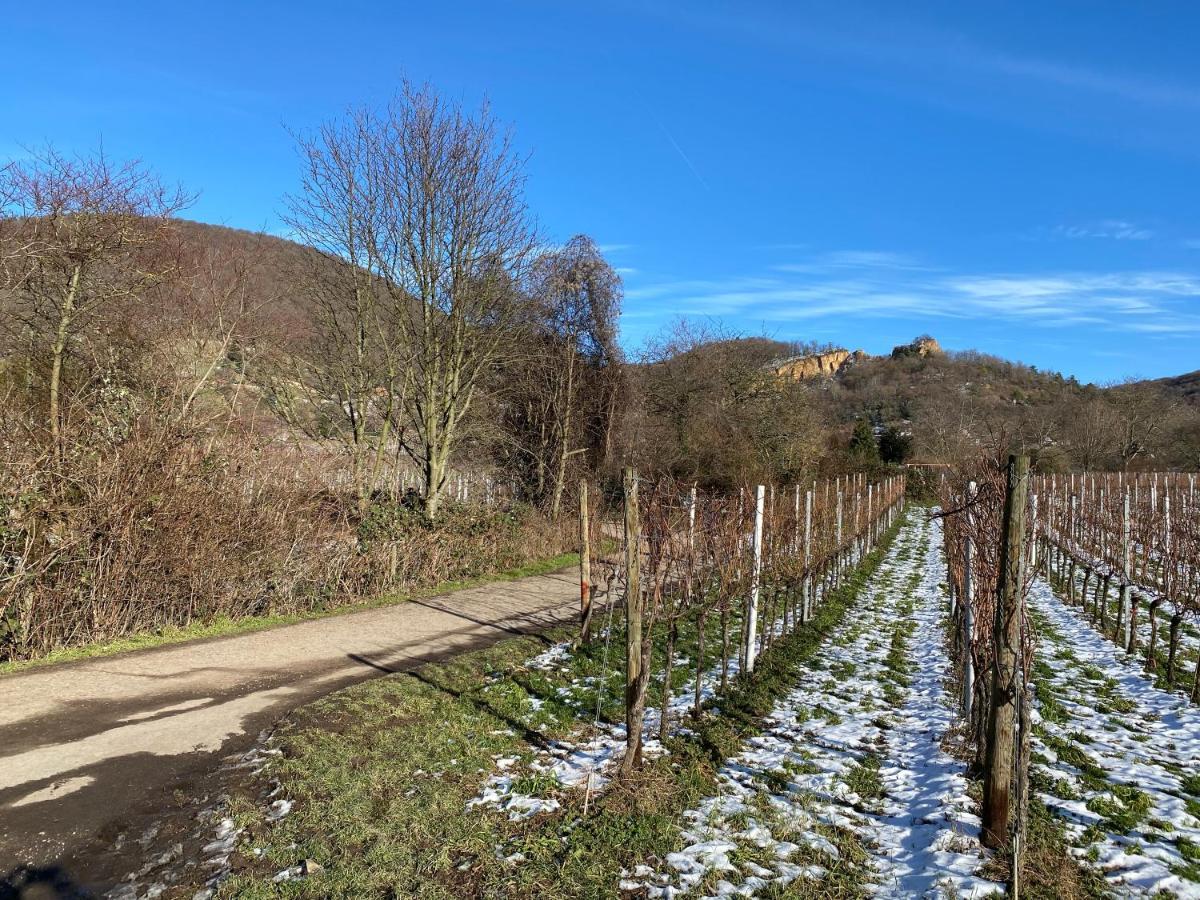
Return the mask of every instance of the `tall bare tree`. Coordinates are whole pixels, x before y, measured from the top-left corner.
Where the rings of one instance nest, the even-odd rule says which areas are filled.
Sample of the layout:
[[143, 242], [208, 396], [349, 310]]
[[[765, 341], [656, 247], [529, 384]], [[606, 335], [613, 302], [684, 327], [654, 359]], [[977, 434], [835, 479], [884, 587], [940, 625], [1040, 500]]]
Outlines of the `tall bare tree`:
[[[303, 167], [300, 193], [288, 197], [285, 219], [297, 238], [317, 251], [298, 260], [299, 273], [313, 316], [307, 347], [289, 362], [297, 364], [297, 377], [275, 381], [274, 392], [293, 422], [308, 425], [323, 436], [340, 436], [347, 449], [361, 509], [365, 508], [392, 440], [398, 438], [397, 419], [409, 381], [408, 348], [379, 264], [389, 253], [378, 244], [387, 234], [381, 227], [386, 208], [397, 200], [386, 179], [387, 121], [368, 110], [359, 110], [297, 139]], [[307, 409], [299, 409], [299, 399], [306, 401]]]
[[[423, 474], [425, 512], [436, 518], [450, 467], [482, 382], [504, 349], [512, 346], [523, 298], [522, 284], [536, 241], [523, 196], [523, 165], [486, 106], [472, 115], [428, 88], [407, 84], [382, 111], [358, 110], [299, 141], [304, 167], [303, 190], [289, 201], [289, 220], [299, 237], [320, 250], [327, 264], [313, 281], [322, 349], [321, 377], [316, 380], [345, 413], [357, 470], [368, 444], [379, 461], [391, 422], [403, 423], [400, 445]], [[370, 437], [372, 417], [379, 422], [377, 436]]]
[[373, 245], [413, 373], [412, 388], [404, 398], [412, 431], [405, 448], [424, 473], [424, 508], [430, 518], [437, 516], [450, 465], [485, 377], [504, 352], [513, 347], [523, 302], [521, 288], [537, 241], [524, 198], [524, 164], [486, 105], [472, 115], [428, 88], [406, 84], [386, 110], [378, 159], [382, 210], [378, 237]]
[[42, 370], [47, 423], [56, 455], [64, 454], [64, 371], [84, 340], [102, 320], [116, 318], [125, 306], [174, 270], [174, 262], [162, 250], [174, 216], [193, 199], [180, 188], [168, 186], [138, 161], [115, 163], [101, 151], [89, 156], [68, 157], [50, 148], [0, 169], [0, 234], [3, 277], [0, 286], [8, 297], [0, 306], [8, 327], [18, 331]]
[[616, 334], [621, 294], [620, 279], [590, 238], [580, 234], [563, 246], [542, 252], [533, 264], [523, 352], [500, 372], [508, 387], [505, 392], [506, 458], [511, 468], [526, 474], [527, 489], [558, 518], [570, 469], [591, 450], [601, 463], [611, 429], [613, 381], [621, 363]]

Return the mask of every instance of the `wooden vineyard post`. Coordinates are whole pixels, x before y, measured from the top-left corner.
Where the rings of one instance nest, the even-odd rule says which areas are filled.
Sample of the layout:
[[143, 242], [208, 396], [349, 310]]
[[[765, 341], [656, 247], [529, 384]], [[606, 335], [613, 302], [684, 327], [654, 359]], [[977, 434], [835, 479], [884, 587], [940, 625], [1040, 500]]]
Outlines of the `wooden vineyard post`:
[[994, 653], [987, 749], [984, 777], [982, 842], [993, 849], [1002, 846], [1008, 841], [1012, 802], [1018, 695], [1020, 688], [1021, 629], [1024, 610], [1023, 590], [1025, 569], [1024, 540], [1029, 483], [1029, 457], [1013, 455], [1009, 458], [1003, 519], [998, 591], [994, 627]]
[[638, 475], [636, 469], [627, 466], [623, 473], [625, 557], [626, 579], [626, 634], [627, 656], [625, 697], [626, 701], [626, 752], [620, 772], [627, 774], [640, 762], [642, 721], [640, 694], [642, 651], [642, 601], [640, 585], [640, 554], [641, 534], [638, 503]]
[[580, 556], [579, 565], [580, 575], [581, 627], [580, 640], [585, 643], [590, 639], [590, 632], [592, 612], [591, 603], [590, 544], [588, 486], [586, 478], [579, 481], [579, 512]]
[[762, 562], [762, 553], [765, 488], [762, 484], [756, 488], [753, 540], [752, 550], [753, 554], [749, 602], [747, 609], [747, 620], [745, 624], [745, 646], [746, 672], [753, 672], [756, 656], [757, 623]]

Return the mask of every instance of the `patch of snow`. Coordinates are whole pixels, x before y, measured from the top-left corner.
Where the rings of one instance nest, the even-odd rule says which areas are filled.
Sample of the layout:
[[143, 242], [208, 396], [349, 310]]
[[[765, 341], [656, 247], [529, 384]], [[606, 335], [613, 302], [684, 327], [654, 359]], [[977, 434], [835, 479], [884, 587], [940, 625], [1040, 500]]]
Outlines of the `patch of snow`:
[[[1200, 900], [1200, 882], [1186, 878], [1188, 861], [1180, 850], [1181, 840], [1200, 847], [1200, 797], [1184, 788], [1184, 778], [1200, 774], [1200, 709], [1189, 705], [1184, 697], [1157, 689], [1138, 663], [1097, 631], [1073, 608], [1060, 601], [1046, 582], [1038, 579], [1031, 588], [1029, 604], [1057, 633], [1043, 633], [1040, 651], [1050, 673], [1048, 686], [1069, 718], [1062, 724], [1039, 717], [1038, 726], [1047, 737], [1071, 742], [1086, 755], [1110, 787], [1096, 786], [1097, 770], [1088, 778], [1035, 735], [1035, 768], [1053, 788], [1038, 797], [1063, 820], [1081, 861], [1096, 868], [1116, 890], [1151, 895], [1161, 892], [1174, 896]], [[1123, 787], [1145, 794], [1149, 805], [1147, 812], [1127, 834], [1115, 829], [1103, 810], [1123, 809], [1122, 799], [1111, 789]]]
[[276, 822], [287, 816], [291, 811], [293, 807], [293, 801], [284, 799], [280, 799], [272, 802], [267, 813], [266, 818], [267, 822]]
[[[852, 830], [872, 854], [869, 889], [881, 896], [984, 896], [1003, 888], [974, 874], [987, 858], [978, 841], [979, 823], [968, 795], [963, 765], [942, 751], [939, 743], [956, 718], [942, 685], [949, 665], [943, 647], [941, 582], [946, 578], [940, 551], [940, 521], [914, 521], [903, 529], [885, 560], [864, 587], [858, 604], [808, 663], [798, 678], [799, 686], [776, 703], [762, 730], [719, 769], [720, 793], [684, 814], [686, 848], [667, 856], [664, 868], [635, 882], [650, 897], [672, 898], [691, 892], [711, 873], [721, 874], [714, 896], [752, 895], [768, 887], [824, 878], [842, 854], [830, 838], [834, 828]], [[900, 603], [911, 588], [914, 598], [912, 647], [909, 654], [918, 666], [900, 708], [892, 709], [884, 700], [887, 642], [901, 616]], [[883, 798], [861, 797], [851, 789], [852, 773], [878, 759]], [[735, 862], [749, 846], [758, 861]]]

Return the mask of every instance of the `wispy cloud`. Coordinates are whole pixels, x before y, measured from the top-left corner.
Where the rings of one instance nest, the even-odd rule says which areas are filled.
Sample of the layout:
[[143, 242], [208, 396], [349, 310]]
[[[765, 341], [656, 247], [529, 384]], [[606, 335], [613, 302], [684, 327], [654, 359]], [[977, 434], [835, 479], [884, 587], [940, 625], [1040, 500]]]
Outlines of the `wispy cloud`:
[[[705, 316], [737, 316], [778, 323], [827, 319], [948, 319], [1010, 322], [1050, 328], [1071, 326], [1152, 334], [1194, 334], [1200, 332], [1200, 276], [1185, 272], [1143, 271], [1113, 273], [1063, 272], [1048, 274], [988, 273], [952, 273], [897, 254], [854, 254], [828, 254], [807, 261], [771, 266], [767, 274], [717, 279], [649, 282], [626, 291], [626, 299], [637, 309], [667, 308], [674, 314]], [[876, 257], [881, 265], [869, 264]]]
[[1150, 229], [1125, 220], [1115, 219], [1108, 219], [1090, 223], [1071, 225], [1057, 225], [1048, 233], [1053, 237], [1069, 239], [1102, 239], [1144, 241], [1153, 238], [1155, 233]]
[[843, 250], [820, 254], [805, 262], [774, 264], [771, 269], [782, 272], [818, 274], [824, 272], [835, 272], [841, 270], [868, 269], [879, 269], [909, 271], [934, 271], [931, 267], [906, 254], [886, 251]]
[[[1077, 50], [1073, 57], [1034, 55], [995, 45], [991, 36], [975, 36], [956, 29], [919, 24], [901, 12], [873, 11], [870, 17], [850, 13], [818, 15], [795, 6], [795, 12], [738, 9], [735, 13], [715, 12], [693, 5], [682, 14], [677, 6], [660, 5], [659, 15], [722, 35], [734, 34], [780, 51], [855, 65], [871, 78], [881, 68], [886, 75], [885, 88], [976, 114], [1019, 115], [1026, 121], [1080, 129], [1078, 104], [1088, 104], [1107, 127], [1105, 133], [1123, 139], [1161, 143], [1160, 132], [1179, 132], [1179, 114], [1190, 115], [1200, 110], [1200, 84], [1164, 71], [1118, 69], [1111, 65], [1085, 62]], [[1008, 106], [991, 104], [998, 90], [1022, 94], [1026, 102]], [[1147, 116], [1158, 116], [1153, 136], [1147, 128]], [[1059, 115], [1064, 103], [1078, 115]], [[1138, 124], [1136, 131], [1124, 125], [1132, 120]]]
[[1111, 96], [1139, 104], [1153, 104], [1158, 106], [1200, 109], [1200, 87], [1137, 75], [1111, 73], [1088, 67], [1047, 60], [993, 53], [984, 55], [980, 62], [1004, 73], [1062, 87]]

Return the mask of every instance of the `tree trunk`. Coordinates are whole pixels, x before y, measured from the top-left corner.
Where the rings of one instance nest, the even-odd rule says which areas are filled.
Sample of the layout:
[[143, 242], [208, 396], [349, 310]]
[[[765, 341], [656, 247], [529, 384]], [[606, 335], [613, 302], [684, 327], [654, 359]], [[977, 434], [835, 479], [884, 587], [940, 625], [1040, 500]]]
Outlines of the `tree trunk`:
[[1161, 598], [1155, 597], [1148, 606], [1148, 620], [1150, 628], [1150, 635], [1146, 653], [1145, 671], [1153, 673], [1158, 670], [1157, 651], [1158, 638], [1157, 625], [1157, 611], [1161, 603]]
[[1166, 677], [1168, 685], [1173, 688], [1176, 680], [1176, 668], [1180, 629], [1182, 617], [1177, 608], [1170, 620], [1169, 646]]
[[56, 455], [61, 459], [65, 453], [62, 431], [61, 386], [63, 365], [76, 306], [79, 285], [82, 274], [82, 266], [76, 265], [73, 269], [66, 294], [64, 296], [54, 340], [51, 347], [52, 360], [48, 389], [48, 413], [50, 421], [51, 435]]
[[678, 632], [676, 618], [673, 614], [667, 626], [667, 640], [665, 666], [659, 729], [659, 742], [665, 744], [668, 732], [668, 716], [671, 693], [673, 669], [673, 661]]
[[427, 448], [425, 463], [425, 492], [424, 503], [426, 516], [431, 520], [435, 519], [440, 509], [443, 483], [445, 478], [445, 462], [440, 452], [432, 448]]

